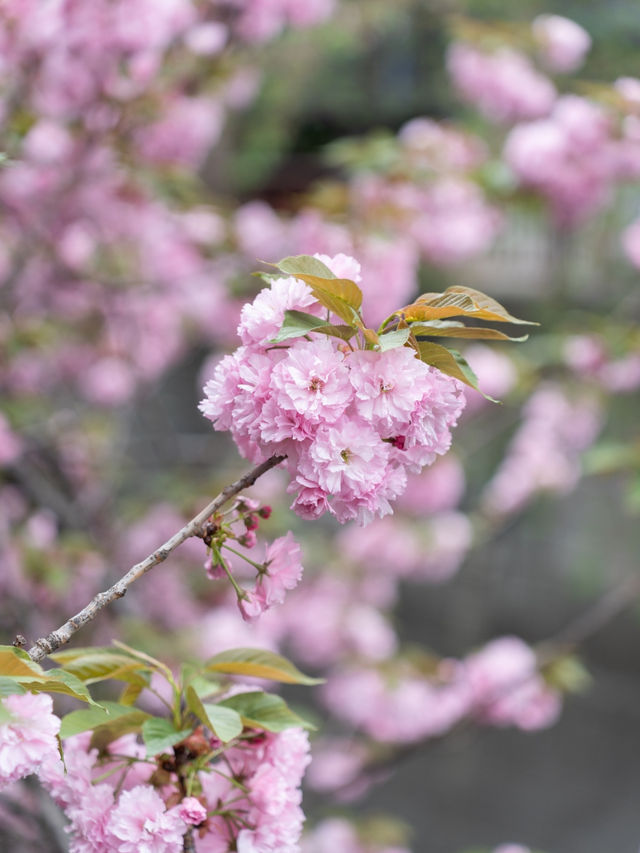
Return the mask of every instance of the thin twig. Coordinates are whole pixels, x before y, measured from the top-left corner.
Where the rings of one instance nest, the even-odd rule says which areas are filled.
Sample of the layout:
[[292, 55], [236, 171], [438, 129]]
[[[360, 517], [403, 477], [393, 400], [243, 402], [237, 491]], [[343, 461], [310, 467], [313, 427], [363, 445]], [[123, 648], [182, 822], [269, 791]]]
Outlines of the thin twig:
[[183, 845], [183, 853], [195, 853], [196, 850], [194, 841], [193, 832], [193, 827], [189, 827], [187, 831], [184, 836]]
[[590, 607], [574, 619], [557, 634], [538, 646], [538, 661], [544, 663], [547, 656], [557, 656], [560, 651], [565, 652], [574, 648], [588, 639], [610, 623], [612, 619], [632, 605], [640, 596], [640, 574], [634, 574], [627, 577], [618, 584], [610, 589]]
[[187, 539], [200, 533], [202, 526], [212, 514], [233, 497], [254, 484], [259, 477], [279, 464], [286, 457], [274, 455], [233, 483], [224, 488], [204, 509], [162, 545], [141, 562], [129, 569], [123, 577], [107, 590], [98, 594], [78, 613], [46, 637], [38, 639], [28, 652], [31, 658], [37, 662], [67, 643], [76, 632], [95, 618], [100, 611], [115, 600], [123, 597], [131, 585], [155, 566], [162, 562], [180, 545]]

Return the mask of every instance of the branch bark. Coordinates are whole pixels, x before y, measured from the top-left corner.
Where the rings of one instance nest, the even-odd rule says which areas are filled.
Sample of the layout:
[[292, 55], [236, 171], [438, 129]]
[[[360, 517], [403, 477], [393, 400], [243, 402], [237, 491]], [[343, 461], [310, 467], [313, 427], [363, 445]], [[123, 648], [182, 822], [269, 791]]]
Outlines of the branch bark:
[[132, 567], [110, 588], [97, 594], [83, 609], [58, 628], [45, 637], [38, 639], [28, 652], [31, 658], [37, 662], [67, 643], [76, 632], [95, 618], [101, 610], [117, 599], [122, 598], [132, 584], [155, 566], [162, 562], [180, 545], [187, 539], [200, 533], [203, 525], [211, 515], [232, 498], [255, 483], [259, 477], [282, 462], [285, 457], [274, 455], [225, 488], [196, 516], [145, 559]]

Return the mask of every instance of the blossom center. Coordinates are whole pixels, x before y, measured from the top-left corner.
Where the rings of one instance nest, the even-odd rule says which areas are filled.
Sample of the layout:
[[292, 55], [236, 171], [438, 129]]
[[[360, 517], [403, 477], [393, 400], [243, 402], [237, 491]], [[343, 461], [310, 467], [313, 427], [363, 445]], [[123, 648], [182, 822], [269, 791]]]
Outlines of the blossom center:
[[341, 451], [340, 455], [343, 460], [348, 465], [353, 455], [352, 451], [350, 449], [346, 448]]
[[309, 391], [315, 392], [323, 390], [325, 386], [325, 382], [317, 376], [313, 376], [310, 380], [308, 388]]
[[386, 382], [382, 380], [380, 382], [380, 393], [388, 393], [394, 389], [394, 383], [390, 381]]

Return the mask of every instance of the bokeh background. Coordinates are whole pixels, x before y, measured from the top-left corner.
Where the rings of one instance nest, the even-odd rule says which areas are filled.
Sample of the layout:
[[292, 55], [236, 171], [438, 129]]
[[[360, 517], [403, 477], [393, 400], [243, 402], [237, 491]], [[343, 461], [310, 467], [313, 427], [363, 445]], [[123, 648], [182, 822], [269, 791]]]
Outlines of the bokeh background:
[[[311, 789], [304, 797], [310, 825], [328, 815], [353, 815], [376, 842], [397, 837], [415, 853], [485, 851], [510, 840], [547, 853], [637, 853], [640, 842], [640, 652], [637, 594], [640, 494], [638, 276], [640, 237], [630, 229], [640, 212], [640, 95], [611, 85], [620, 78], [640, 78], [640, 14], [632, 0], [580, 2], [377, 0], [278, 4], [175, 2], [158, 11], [136, 0], [109, 36], [99, 29], [102, 1], [84, 15], [74, 3], [0, 8], [3, 167], [0, 182], [0, 383], [1, 642], [46, 633], [171, 532], [244, 465], [229, 437], [215, 434], [196, 407], [219, 355], [232, 348], [240, 306], [261, 287], [250, 271], [287, 254], [347, 252], [359, 258], [375, 299], [404, 305], [417, 293], [459, 284], [483, 289], [518, 315], [541, 322], [526, 343], [467, 346], [465, 353], [486, 392], [504, 401], [499, 407], [470, 390], [468, 412], [454, 438], [453, 463], [400, 518], [404, 527], [362, 534], [349, 544], [336, 524], [306, 525], [288, 512], [278, 477], [266, 478], [256, 493], [275, 505], [266, 536], [292, 528], [303, 540], [310, 584], [329, 563], [338, 578], [355, 562], [354, 578], [393, 576], [394, 593], [383, 600], [384, 627], [355, 628], [329, 666], [392, 667], [395, 658], [425, 671], [426, 659], [462, 658], [500, 636], [517, 636], [533, 647], [549, 642], [558, 653], [544, 677], [563, 696], [561, 716], [549, 728], [474, 725], [383, 747], [388, 776], [357, 798]], [[198, 543], [146, 578], [91, 629], [95, 643], [120, 636], [172, 661], [249, 642], [227, 596], [204, 576]], [[529, 56], [557, 87], [546, 108], [517, 104], [497, 120], [451, 81], [453, 43], [491, 52], [507, 44]], [[25, 816], [10, 793], [1, 795], [0, 850], [66, 850], [60, 821], [31, 787]], [[544, 13], [567, 16], [588, 31], [593, 42], [580, 68], [557, 74], [536, 56], [530, 22]], [[544, 145], [509, 160], [504, 143], [514, 126], [546, 118], [568, 92], [602, 112], [575, 113], [566, 156]], [[283, 632], [269, 623], [249, 643], [280, 647], [306, 665], [314, 635], [283, 614]], [[357, 735], [357, 726], [317, 704], [313, 711], [325, 732]], [[321, 591], [291, 603], [322, 634]], [[414, 142], [404, 127], [423, 116], [439, 124], [414, 127]], [[393, 635], [385, 657], [372, 635]], [[349, 595], [375, 610], [360, 587]], [[56, 33], [65, 15], [69, 43]], [[346, 604], [341, 619], [357, 620]], [[406, 557], [407, 541], [421, 556]]]

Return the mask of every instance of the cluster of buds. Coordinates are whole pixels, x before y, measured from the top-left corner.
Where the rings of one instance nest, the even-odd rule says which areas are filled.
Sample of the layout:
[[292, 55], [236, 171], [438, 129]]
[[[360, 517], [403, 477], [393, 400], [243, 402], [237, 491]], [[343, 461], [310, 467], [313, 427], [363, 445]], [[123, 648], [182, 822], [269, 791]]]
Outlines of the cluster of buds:
[[[243, 496], [226, 512], [214, 514], [205, 524], [200, 534], [208, 549], [207, 558], [204, 565], [208, 576], [211, 580], [227, 579], [234, 588], [243, 618], [250, 621], [256, 618], [265, 610], [284, 601], [285, 591], [295, 587], [302, 576], [300, 548], [290, 532], [267, 545], [262, 563], [251, 559], [244, 551], [252, 549], [257, 545], [257, 532], [261, 521], [269, 518], [273, 509], [267, 505], [261, 506], [259, 502]], [[241, 560], [256, 572], [255, 584], [250, 590], [241, 586], [234, 574], [229, 555]]]

